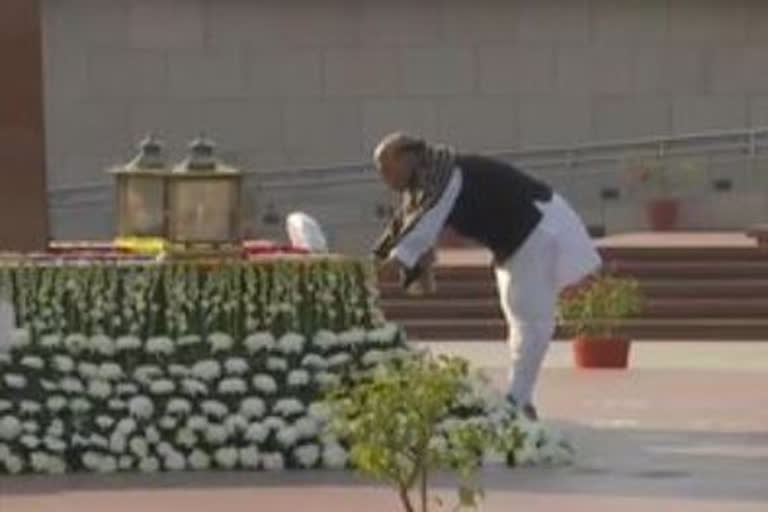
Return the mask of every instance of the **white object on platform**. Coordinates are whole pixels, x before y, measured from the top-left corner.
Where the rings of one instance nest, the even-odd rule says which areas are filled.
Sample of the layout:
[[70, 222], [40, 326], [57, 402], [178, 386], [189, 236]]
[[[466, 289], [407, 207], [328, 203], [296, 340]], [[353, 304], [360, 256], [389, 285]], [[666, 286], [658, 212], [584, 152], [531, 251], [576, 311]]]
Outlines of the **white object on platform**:
[[286, 228], [290, 241], [293, 246], [311, 251], [317, 253], [328, 253], [328, 246], [325, 236], [319, 224], [314, 218], [302, 212], [293, 212], [287, 216], [286, 223]]
[[0, 298], [0, 352], [9, 350], [11, 345], [11, 334], [14, 327], [15, 317], [15, 313], [13, 305], [8, 301], [6, 299]]

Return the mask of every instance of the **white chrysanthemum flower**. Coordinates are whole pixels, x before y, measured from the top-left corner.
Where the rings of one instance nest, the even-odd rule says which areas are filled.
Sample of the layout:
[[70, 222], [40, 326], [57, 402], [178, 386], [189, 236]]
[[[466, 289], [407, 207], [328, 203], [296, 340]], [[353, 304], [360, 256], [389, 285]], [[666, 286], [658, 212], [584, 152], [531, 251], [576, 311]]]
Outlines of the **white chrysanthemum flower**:
[[158, 423], [161, 429], [166, 430], [174, 430], [177, 426], [178, 422], [177, 418], [170, 416], [164, 416], [160, 418]]
[[177, 431], [175, 440], [177, 444], [186, 448], [190, 448], [194, 447], [197, 443], [197, 436], [194, 431], [189, 428], [182, 428]]
[[141, 340], [137, 337], [133, 336], [122, 336], [117, 339], [116, 343], [116, 347], [118, 351], [124, 351], [135, 350], [141, 348], [142, 344]]
[[5, 468], [11, 475], [15, 475], [20, 473], [25, 467], [24, 460], [20, 457], [14, 454], [12, 454], [5, 458]]
[[109, 448], [112, 453], [119, 454], [124, 453], [127, 447], [127, 440], [125, 436], [121, 433], [116, 431], [110, 436], [109, 443]]
[[129, 447], [131, 452], [138, 457], [142, 458], [146, 457], [149, 453], [149, 445], [146, 439], [142, 437], [136, 436], [130, 439], [129, 443]]
[[314, 345], [323, 350], [328, 350], [334, 347], [339, 343], [338, 336], [334, 333], [330, 331], [326, 330], [319, 330], [315, 335], [313, 339], [313, 345]]
[[109, 440], [103, 436], [102, 436], [93, 432], [88, 439], [88, 444], [89, 446], [106, 450], [109, 448]]
[[139, 392], [139, 388], [136, 384], [132, 383], [122, 383], [117, 385], [115, 389], [116, 393], [120, 396], [133, 395], [137, 394]]
[[286, 427], [286, 422], [283, 418], [275, 416], [271, 416], [264, 419], [263, 423], [266, 427], [276, 432]]
[[54, 453], [63, 453], [67, 448], [67, 444], [63, 441], [55, 437], [49, 436], [44, 437], [44, 444], [48, 450]]
[[315, 436], [319, 433], [320, 429], [319, 425], [317, 420], [308, 416], [300, 418], [294, 423], [294, 427], [298, 431], [300, 439], [306, 439], [311, 438]]
[[225, 426], [217, 424], [211, 424], [206, 428], [205, 435], [206, 441], [210, 444], [215, 445], [219, 445], [223, 444], [228, 440], [229, 436], [228, 430]]
[[287, 378], [287, 382], [289, 386], [294, 387], [298, 387], [305, 386], [310, 383], [311, 379], [310, 373], [305, 370], [299, 369], [290, 372]]
[[234, 344], [232, 337], [225, 333], [219, 333], [214, 333], [209, 336], [209, 341], [211, 345], [211, 349], [213, 353], [221, 352], [225, 352], [231, 350]]
[[206, 384], [197, 380], [193, 379], [184, 379], [181, 384], [182, 389], [185, 394], [192, 397], [204, 396], [208, 394], [208, 389]]
[[107, 404], [107, 408], [111, 411], [116, 411], [114, 412], [123, 411], [128, 408], [127, 402], [121, 399], [115, 399], [110, 399]]
[[74, 377], [63, 377], [60, 382], [60, 386], [61, 390], [67, 393], [72, 394], [80, 394], [84, 393], [84, 387], [82, 383], [78, 378]]
[[87, 399], [83, 398], [75, 398], [69, 401], [69, 407], [72, 412], [76, 414], [83, 414], [89, 412], [92, 408], [92, 404]]
[[105, 430], [111, 427], [115, 422], [114, 418], [110, 416], [102, 414], [102, 415], [97, 416], [96, 420], [96, 424], [101, 428]]
[[8, 441], [12, 441], [18, 437], [23, 431], [21, 421], [17, 418], [11, 415], [7, 415], [0, 418], [0, 440]]
[[36, 434], [40, 429], [40, 428], [37, 422], [31, 420], [23, 422], [22, 427], [24, 432], [27, 433], [32, 434]]
[[275, 347], [276, 341], [270, 332], [258, 332], [247, 337], [244, 342], [245, 347], [251, 354], [262, 350], [269, 350]]
[[139, 465], [139, 470], [144, 473], [155, 473], [160, 469], [160, 465], [158, 460], [154, 457], [147, 457], [140, 460]]
[[7, 365], [11, 363], [11, 355], [8, 353], [4, 352], [0, 352], [0, 367], [4, 365]]
[[368, 341], [374, 344], [388, 344], [396, 342], [399, 331], [399, 327], [394, 323], [389, 322], [380, 328], [371, 330], [367, 333], [367, 337]]
[[41, 347], [48, 349], [54, 349], [58, 347], [62, 344], [62, 338], [60, 334], [47, 334], [42, 336], [39, 343]]
[[340, 381], [340, 377], [335, 374], [327, 372], [320, 372], [315, 375], [315, 382], [320, 386], [324, 388], [327, 387], [332, 387], [338, 385]]
[[315, 444], [308, 444], [297, 448], [292, 452], [301, 467], [306, 468], [314, 467], [320, 458], [320, 448]]
[[145, 349], [147, 353], [155, 355], [171, 355], [174, 351], [174, 343], [169, 337], [155, 337], [148, 340]]
[[305, 344], [305, 337], [297, 333], [285, 333], [279, 340], [277, 344], [277, 349], [284, 354], [298, 354], [302, 352]]
[[10, 400], [0, 399], [0, 412], [4, 412], [13, 409], [13, 404]]
[[214, 458], [218, 466], [225, 469], [230, 469], [234, 468], [237, 464], [239, 456], [237, 448], [231, 447], [224, 447], [217, 449], [214, 455]]
[[27, 434], [20, 437], [19, 443], [25, 447], [30, 450], [34, 450], [40, 445], [41, 441], [38, 437], [33, 434]]
[[150, 425], [144, 429], [144, 435], [147, 441], [151, 444], [157, 444], [161, 439], [160, 433], [154, 425]]
[[233, 357], [226, 360], [224, 366], [227, 374], [233, 375], [237, 376], [242, 375], [248, 372], [249, 368], [248, 362], [242, 358]]
[[278, 453], [264, 453], [261, 457], [262, 465], [265, 470], [270, 471], [279, 471], [283, 470], [285, 466], [284, 461], [282, 454]]
[[84, 335], [75, 333], [76, 334], [71, 334], [65, 337], [63, 343], [68, 352], [72, 354], [75, 354], [86, 348], [88, 339]]
[[294, 427], [286, 427], [278, 431], [276, 438], [282, 447], [287, 448], [293, 446], [297, 442], [299, 438], [299, 434], [298, 430]]
[[284, 399], [278, 400], [272, 408], [273, 412], [285, 417], [286, 416], [290, 416], [302, 413], [305, 409], [304, 405], [298, 400], [293, 398]]
[[240, 464], [243, 468], [250, 469], [257, 469], [259, 465], [260, 460], [260, 456], [258, 448], [252, 446], [245, 448], [241, 448], [239, 451], [239, 458]]
[[62, 420], [57, 418], [52, 421], [48, 426], [46, 431], [48, 435], [55, 437], [60, 437], [64, 435], [64, 424]]
[[119, 421], [116, 426], [116, 432], [120, 432], [124, 435], [129, 435], [135, 431], [137, 427], [137, 423], [134, 419], [129, 417], [130, 418], [124, 418]]
[[200, 471], [209, 469], [211, 464], [211, 459], [209, 455], [200, 449], [195, 449], [189, 456], [189, 466], [194, 470]]
[[274, 372], [285, 372], [289, 368], [289, 364], [285, 359], [276, 357], [268, 357], [266, 364], [268, 370]]
[[22, 400], [20, 404], [20, 409], [23, 414], [36, 414], [42, 410], [42, 406], [38, 402], [30, 400]]
[[167, 470], [172, 471], [183, 471], [186, 467], [186, 460], [184, 456], [180, 453], [176, 451], [172, 451], [164, 455], [164, 465]]
[[273, 377], [269, 375], [264, 374], [260, 374], [253, 377], [252, 382], [254, 389], [258, 390], [265, 394], [274, 394], [277, 390], [277, 385]]
[[21, 365], [34, 370], [41, 370], [45, 365], [43, 359], [37, 356], [26, 356], [21, 359]]
[[102, 355], [109, 356], [113, 355], [115, 352], [115, 345], [114, 341], [110, 338], [104, 335], [94, 335], [89, 341], [89, 345], [92, 350]]
[[164, 457], [173, 452], [173, 448], [171, 444], [165, 441], [158, 443], [155, 449], [156, 453]]
[[249, 419], [258, 418], [264, 415], [266, 408], [264, 401], [256, 397], [250, 397], [242, 400], [240, 406], [240, 413], [245, 417]]
[[192, 374], [191, 369], [184, 365], [178, 364], [172, 364], [168, 366], [168, 374], [173, 377], [179, 378], [183, 378], [188, 377]]
[[129, 403], [129, 410], [132, 416], [143, 419], [147, 419], [151, 418], [154, 412], [154, 404], [150, 398], [142, 395], [132, 397]]
[[362, 358], [362, 363], [369, 366], [376, 365], [380, 364], [388, 360], [388, 356], [386, 352], [373, 349], [366, 352]]
[[115, 363], [102, 363], [99, 368], [98, 374], [100, 378], [105, 380], [112, 381], [119, 379], [123, 376], [123, 372], [121, 367]]
[[259, 423], [251, 423], [246, 430], [244, 435], [245, 439], [253, 443], [260, 444], [264, 442], [269, 435], [270, 431], [268, 427], [263, 424]]
[[201, 342], [202, 338], [197, 335], [184, 335], [177, 339], [177, 345], [185, 347], [195, 345]]
[[163, 373], [162, 369], [157, 366], [153, 365], [145, 365], [137, 368], [134, 372], [134, 378], [139, 382], [146, 385], [153, 380], [162, 377]]
[[88, 382], [88, 395], [95, 398], [100, 399], [104, 399], [108, 397], [112, 394], [112, 386], [108, 381], [104, 380], [95, 379]]
[[360, 329], [352, 329], [346, 331], [339, 334], [338, 338], [340, 344], [350, 346], [356, 345], [364, 342], [366, 338], [366, 334], [364, 330]]
[[308, 413], [310, 417], [320, 422], [326, 422], [330, 419], [332, 415], [332, 411], [331, 407], [328, 403], [320, 401], [316, 401], [311, 404], [308, 409]]
[[15, 328], [11, 333], [10, 339], [12, 347], [17, 348], [22, 348], [28, 346], [31, 342], [31, 336], [29, 330], [24, 328]]
[[222, 418], [228, 414], [228, 410], [227, 406], [223, 403], [219, 401], [215, 400], [207, 400], [201, 403], [201, 410], [206, 414], [213, 417], [218, 418]]
[[118, 460], [118, 466], [121, 471], [125, 471], [133, 469], [135, 461], [133, 456], [128, 455], [121, 455]]
[[218, 386], [218, 392], [223, 395], [243, 394], [247, 392], [248, 387], [246, 383], [242, 378], [233, 377], [231, 378], [223, 379]]
[[6, 374], [3, 379], [7, 387], [11, 389], [24, 389], [27, 384], [27, 380], [25, 376], [18, 374]]
[[57, 355], [53, 357], [53, 365], [56, 370], [62, 373], [68, 373], [73, 371], [75, 366], [73, 359], [68, 356], [64, 355]]
[[221, 373], [221, 367], [218, 361], [211, 359], [207, 360], [201, 361], [193, 365], [192, 372], [196, 377], [205, 381], [209, 381], [220, 378]]
[[97, 377], [99, 369], [97, 365], [92, 363], [86, 362], [81, 362], [78, 366], [78, 374], [84, 379], [89, 379]]
[[243, 432], [247, 429], [249, 424], [247, 419], [242, 416], [238, 414], [234, 414], [227, 417], [224, 422], [225, 427], [226, 427], [232, 436], [238, 433]]
[[332, 442], [324, 445], [322, 457], [324, 467], [330, 469], [342, 469], [346, 467], [348, 460], [348, 452], [337, 442]]
[[327, 359], [328, 365], [330, 367], [335, 367], [344, 366], [350, 363], [352, 359], [351, 355], [347, 353], [339, 353], [332, 356]]
[[327, 360], [323, 357], [316, 354], [307, 354], [302, 360], [301, 364], [305, 367], [313, 369], [321, 370], [326, 369], [329, 365]]
[[174, 392], [176, 388], [174, 381], [167, 379], [161, 379], [152, 381], [149, 387], [151, 393], [157, 395], [166, 395], [170, 394]]
[[56, 382], [46, 379], [40, 379], [40, 384], [42, 388], [44, 391], [49, 392], [57, 391], [59, 388], [58, 384]]
[[93, 471], [97, 471], [101, 463], [101, 455], [95, 452], [89, 451], [83, 453], [81, 457], [81, 461], [86, 469]]
[[205, 416], [197, 415], [193, 415], [188, 418], [186, 424], [188, 428], [194, 431], [203, 431], [207, 429], [208, 425], [208, 421]]
[[192, 409], [192, 405], [190, 401], [182, 398], [175, 398], [168, 401], [166, 408], [167, 413], [173, 415], [186, 415], [190, 414]]

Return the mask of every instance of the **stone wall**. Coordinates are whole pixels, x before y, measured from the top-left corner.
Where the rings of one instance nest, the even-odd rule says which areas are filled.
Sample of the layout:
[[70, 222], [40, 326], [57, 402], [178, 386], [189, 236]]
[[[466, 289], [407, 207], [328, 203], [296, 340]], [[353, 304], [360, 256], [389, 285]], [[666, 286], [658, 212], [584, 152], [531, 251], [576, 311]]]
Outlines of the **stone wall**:
[[200, 129], [220, 141], [228, 159], [249, 169], [276, 169], [334, 165], [365, 160], [378, 136], [400, 127], [471, 150], [489, 151], [768, 124], [768, 3], [745, 0], [388, 0], [291, 0], [44, 0], [44, 14], [48, 179], [50, 189], [107, 181], [102, 168], [131, 154], [131, 146], [150, 128], [165, 137], [177, 153]]

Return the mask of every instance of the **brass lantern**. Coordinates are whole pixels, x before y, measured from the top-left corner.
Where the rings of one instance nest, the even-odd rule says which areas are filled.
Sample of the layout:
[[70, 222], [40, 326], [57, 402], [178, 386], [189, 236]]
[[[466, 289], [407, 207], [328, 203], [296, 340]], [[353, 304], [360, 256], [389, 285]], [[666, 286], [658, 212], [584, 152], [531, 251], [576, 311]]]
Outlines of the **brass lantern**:
[[237, 169], [223, 164], [215, 156], [215, 145], [208, 139], [201, 137], [191, 142], [189, 156], [172, 170], [169, 179], [169, 211], [168, 226], [169, 238], [172, 242], [184, 244], [205, 244], [220, 245], [238, 242], [240, 237], [242, 173]]
[[167, 192], [166, 183], [168, 172], [163, 146], [153, 135], [148, 135], [140, 144], [139, 154], [127, 164], [110, 170], [116, 181], [118, 228], [118, 237], [164, 237], [166, 233], [166, 214]]

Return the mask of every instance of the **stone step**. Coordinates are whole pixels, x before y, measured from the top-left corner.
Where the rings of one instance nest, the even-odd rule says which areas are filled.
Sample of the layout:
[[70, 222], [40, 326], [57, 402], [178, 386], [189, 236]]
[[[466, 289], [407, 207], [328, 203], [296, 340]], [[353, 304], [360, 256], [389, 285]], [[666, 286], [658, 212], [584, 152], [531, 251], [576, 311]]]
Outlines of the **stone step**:
[[[626, 321], [621, 330], [623, 334], [635, 339], [688, 340], [745, 340], [768, 341], [768, 318], [698, 318], [694, 319], [634, 319]], [[506, 326], [502, 319], [454, 319], [438, 318], [430, 319], [408, 320], [401, 322], [411, 340], [473, 341], [504, 340], [506, 336]], [[564, 337], [559, 334], [558, 338]]]
[[[640, 282], [641, 289], [646, 297], [672, 298], [696, 297], [703, 298], [768, 297], [768, 280], [724, 279], [682, 280], [649, 280], [645, 279]], [[497, 291], [495, 281], [491, 278], [483, 280], [449, 280], [437, 282], [438, 288], [435, 298], [443, 300], [482, 299], [497, 299]], [[384, 299], [407, 299], [408, 295], [404, 292], [399, 284], [392, 282], [385, 282], [379, 286]]]
[[[768, 296], [753, 298], [652, 298], [646, 300], [645, 308], [638, 318], [679, 318], [708, 317], [737, 318], [768, 318]], [[383, 300], [382, 306], [388, 318], [397, 321], [424, 318], [452, 318], [493, 319], [502, 318], [499, 302], [495, 299], [468, 299], [456, 300], [410, 298]]]

